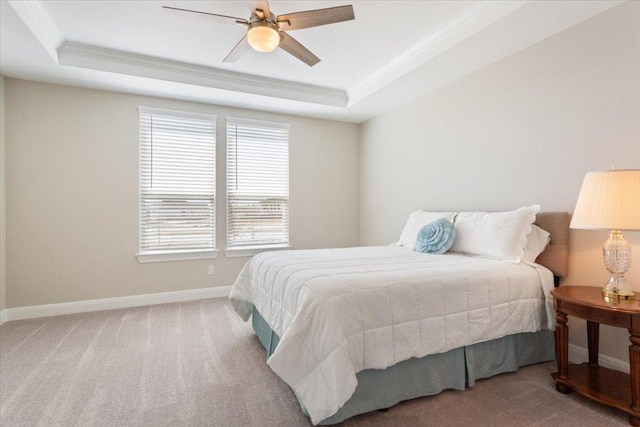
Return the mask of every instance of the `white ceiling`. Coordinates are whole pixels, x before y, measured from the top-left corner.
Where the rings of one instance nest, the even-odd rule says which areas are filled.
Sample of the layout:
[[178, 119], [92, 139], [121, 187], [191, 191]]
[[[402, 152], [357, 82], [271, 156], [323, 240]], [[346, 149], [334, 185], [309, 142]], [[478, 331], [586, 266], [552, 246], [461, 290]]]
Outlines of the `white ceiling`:
[[617, 5], [618, 1], [336, 1], [270, 1], [271, 10], [276, 14], [353, 4], [356, 20], [325, 26], [298, 30], [289, 33], [322, 59], [318, 65], [309, 67], [280, 49], [267, 54], [250, 51], [235, 63], [222, 63], [223, 59], [245, 33], [246, 28], [163, 13], [161, 6], [165, 5], [249, 19], [248, 1], [70, 1], [2, 0], [0, 7], [0, 71], [5, 76], [71, 85], [175, 98], [217, 104], [357, 122], [364, 121], [522, 49]]

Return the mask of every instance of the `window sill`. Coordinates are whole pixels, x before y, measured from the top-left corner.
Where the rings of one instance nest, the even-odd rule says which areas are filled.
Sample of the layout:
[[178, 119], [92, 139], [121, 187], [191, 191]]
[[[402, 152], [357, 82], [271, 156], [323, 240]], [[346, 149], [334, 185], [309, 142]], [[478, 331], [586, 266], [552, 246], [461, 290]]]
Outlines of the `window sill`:
[[291, 249], [291, 246], [285, 245], [265, 245], [263, 246], [250, 246], [234, 247], [225, 249], [225, 254], [227, 258], [240, 257], [249, 257], [265, 251], [284, 250]]
[[204, 259], [213, 259], [217, 257], [219, 252], [218, 250], [210, 250], [206, 251], [196, 251], [174, 252], [164, 252], [135, 254], [139, 263], [163, 262], [195, 260]]

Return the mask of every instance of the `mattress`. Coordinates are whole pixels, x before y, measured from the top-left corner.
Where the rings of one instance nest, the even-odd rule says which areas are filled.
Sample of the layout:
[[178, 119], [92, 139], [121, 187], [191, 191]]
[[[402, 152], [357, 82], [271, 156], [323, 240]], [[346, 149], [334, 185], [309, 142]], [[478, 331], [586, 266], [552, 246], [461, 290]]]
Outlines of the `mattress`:
[[267, 362], [274, 372], [292, 387], [308, 411], [313, 423], [317, 423], [335, 414], [353, 394], [358, 383], [356, 373], [368, 369], [384, 369], [407, 359], [448, 352], [453, 349], [520, 333], [550, 330], [554, 327], [554, 314], [550, 294], [553, 284], [552, 273], [542, 266], [493, 260], [456, 254], [438, 255], [421, 254], [401, 247], [367, 247], [361, 248], [268, 252], [253, 257], [244, 267], [231, 292], [230, 300], [237, 312], [247, 321], [255, 305], [270, 327], [282, 340]]

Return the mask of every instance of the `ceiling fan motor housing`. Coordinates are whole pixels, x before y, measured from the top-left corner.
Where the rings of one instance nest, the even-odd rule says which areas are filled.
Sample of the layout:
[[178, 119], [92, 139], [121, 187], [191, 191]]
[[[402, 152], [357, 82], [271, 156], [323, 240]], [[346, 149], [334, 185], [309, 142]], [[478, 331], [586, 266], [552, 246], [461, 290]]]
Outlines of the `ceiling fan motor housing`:
[[275, 16], [272, 12], [269, 18], [262, 18], [256, 14], [252, 14], [248, 27], [248, 31], [247, 38], [250, 45], [256, 50], [260, 52], [270, 52], [274, 50], [278, 47], [280, 41], [279, 26], [277, 25]]

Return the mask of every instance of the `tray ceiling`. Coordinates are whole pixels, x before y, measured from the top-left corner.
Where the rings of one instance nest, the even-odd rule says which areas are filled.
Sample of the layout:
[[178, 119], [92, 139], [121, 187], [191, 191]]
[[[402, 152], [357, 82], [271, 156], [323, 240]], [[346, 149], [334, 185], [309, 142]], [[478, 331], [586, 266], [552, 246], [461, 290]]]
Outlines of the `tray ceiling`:
[[223, 59], [245, 33], [246, 28], [162, 13], [164, 5], [245, 18], [251, 14], [246, 1], [22, 1], [10, 0], [1, 2], [0, 70], [5, 76], [87, 87], [168, 97], [239, 107], [252, 108], [356, 122], [364, 121], [500, 59], [619, 4], [612, 1], [555, 2], [493, 1], [270, 1], [271, 10], [276, 14], [353, 4], [356, 20], [294, 31], [290, 33], [322, 60], [311, 68], [279, 49], [271, 53], [249, 52], [236, 63], [222, 63]]

